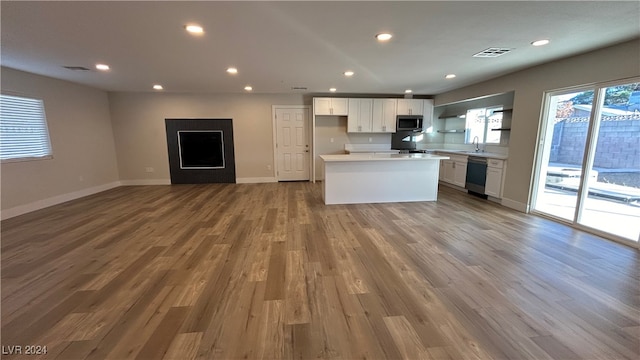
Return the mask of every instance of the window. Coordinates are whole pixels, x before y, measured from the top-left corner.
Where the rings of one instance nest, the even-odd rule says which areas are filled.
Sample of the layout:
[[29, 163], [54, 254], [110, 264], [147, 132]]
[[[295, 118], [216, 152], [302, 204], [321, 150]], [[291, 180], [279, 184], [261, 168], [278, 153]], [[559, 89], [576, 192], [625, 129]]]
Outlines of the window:
[[36, 159], [50, 158], [52, 153], [45, 115], [43, 101], [38, 99], [17, 96], [4, 94], [0, 94], [0, 160], [5, 161], [10, 161]]
[[502, 127], [502, 106], [498, 107], [471, 109], [466, 112], [466, 136], [465, 143], [472, 143], [477, 136], [479, 143], [500, 143], [500, 131], [492, 131], [492, 129], [498, 129]]

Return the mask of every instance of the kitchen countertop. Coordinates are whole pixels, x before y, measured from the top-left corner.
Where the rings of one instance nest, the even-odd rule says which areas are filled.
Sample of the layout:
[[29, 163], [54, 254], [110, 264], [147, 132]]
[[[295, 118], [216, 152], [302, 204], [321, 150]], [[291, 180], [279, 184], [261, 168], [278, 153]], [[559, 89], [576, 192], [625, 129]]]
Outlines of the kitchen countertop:
[[342, 162], [365, 161], [415, 161], [444, 160], [449, 159], [449, 157], [440, 155], [416, 153], [408, 154], [397, 154], [378, 153], [374, 154], [356, 154], [334, 155], [321, 155], [320, 157], [326, 162]]
[[345, 151], [347, 154], [356, 153], [399, 153], [399, 150], [394, 150], [390, 148], [390, 144], [345, 144]]
[[486, 152], [476, 152], [472, 150], [453, 150], [431, 149], [428, 151], [458, 155], [471, 156], [488, 158], [504, 160], [508, 160], [508, 156], [503, 154]]

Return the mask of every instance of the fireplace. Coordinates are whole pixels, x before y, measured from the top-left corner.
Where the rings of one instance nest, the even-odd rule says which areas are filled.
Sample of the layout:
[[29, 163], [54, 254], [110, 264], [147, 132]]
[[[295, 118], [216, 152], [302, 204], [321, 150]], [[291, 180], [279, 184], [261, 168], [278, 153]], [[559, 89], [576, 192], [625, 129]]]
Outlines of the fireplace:
[[223, 131], [219, 130], [184, 130], [182, 131], [177, 131], [178, 139], [179, 157], [181, 169], [225, 169], [224, 154]]
[[171, 179], [171, 184], [212, 183], [235, 183], [235, 169], [232, 119], [165, 119]]

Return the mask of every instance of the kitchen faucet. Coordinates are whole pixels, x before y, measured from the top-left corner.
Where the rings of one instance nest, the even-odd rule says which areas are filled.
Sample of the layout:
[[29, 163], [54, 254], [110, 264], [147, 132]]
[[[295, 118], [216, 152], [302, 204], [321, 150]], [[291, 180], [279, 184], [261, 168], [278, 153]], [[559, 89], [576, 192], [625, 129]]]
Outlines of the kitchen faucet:
[[475, 152], [479, 152], [480, 151], [479, 144], [479, 140], [478, 136], [475, 136], [473, 140], [472, 139], [472, 144], [475, 144]]

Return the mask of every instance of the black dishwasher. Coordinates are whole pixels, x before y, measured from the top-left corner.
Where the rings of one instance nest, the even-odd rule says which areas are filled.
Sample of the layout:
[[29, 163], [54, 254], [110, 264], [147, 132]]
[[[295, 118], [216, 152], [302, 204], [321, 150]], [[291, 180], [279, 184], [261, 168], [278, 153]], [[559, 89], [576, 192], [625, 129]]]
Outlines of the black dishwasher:
[[480, 195], [484, 195], [485, 193], [486, 176], [487, 166], [487, 162], [486, 158], [480, 157], [469, 156], [468, 159], [466, 177], [465, 187], [470, 193], [474, 193]]

